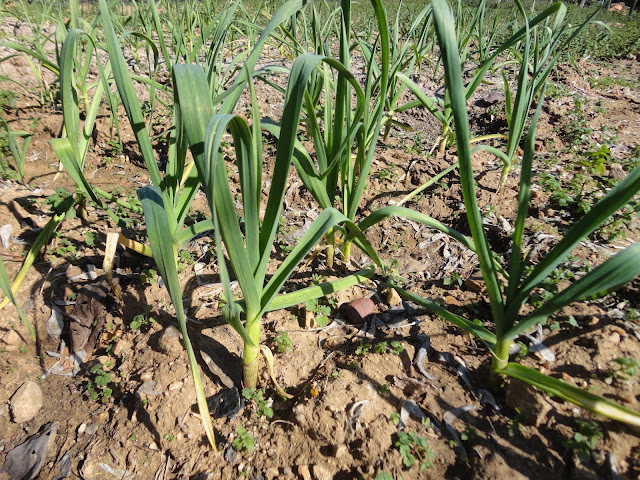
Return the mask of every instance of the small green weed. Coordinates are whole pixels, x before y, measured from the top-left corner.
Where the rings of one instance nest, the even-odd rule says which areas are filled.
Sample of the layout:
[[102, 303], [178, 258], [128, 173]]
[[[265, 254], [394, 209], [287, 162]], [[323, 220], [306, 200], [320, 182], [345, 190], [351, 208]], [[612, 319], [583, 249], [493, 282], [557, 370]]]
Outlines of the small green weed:
[[636, 359], [632, 357], [620, 357], [613, 360], [608, 372], [605, 382], [609, 384], [613, 383], [614, 379], [621, 381], [628, 381], [638, 376], [640, 369], [640, 362]]
[[232, 444], [233, 449], [240, 453], [244, 449], [248, 452], [252, 452], [255, 446], [255, 440], [243, 426], [237, 426], [236, 430], [237, 436], [233, 441]]
[[314, 299], [306, 302], [305, 305], [306, 311], [311, 312], [315, 314], [314, 323], [319, 327], [324, 327], [330, 323], [330, 316], [332, 312], [332, 307], [324, 302], [329, 301], [325, 298], [321, 298], [319, 299]]
[[187, 250], [180, 250], [178, 257], [178, 272], [181, 273], [185, 271], [188, 266], [192, 265], [195, 261], [195, 253]]
[[604, 437], [602, 430], [596, 422], [590, 421], [576, 420], [578, 424], [578, 432], [575, 432], [572, 440], [569, 440], [564, 443], [565, 447], [576, 452], [582, 459], [589, 459], [591, 454], [592, 450], [596, 448], [598, 441]]
[[156, 320], [148, 315], [151, 309], [151, 306], [146, 307], [144, 312], [135, 316], [134, 317], [129, 325], [132, 330], [137, 330], [141, 328], [152, 324]]
[[111, 374], [103, 369], [106, 367], [102, 364], [97, 364], [91, 368], [90, 373], [94, 375], [88, 382], [86, 392], [90, 399], [95, 401], [99, 400], [103, 403], [108, 403], [114, 391], [108, 386], [111, 382]]
[[289, 352], [292, 348], [292, 343], [290, 338], [286, 331], [278, 331], [276, 335], [272, 340], [272, 346], [277, 353], [282, 353]]
[[95, 242], [96, 234], [94, 231], [88, 231], [84, 233], [85, 241], [86, 245], [89, 247], [93, 247], [95, 246]]
[[408, 433], [401, 430], [398, 434], [398, 439], [393, 445], [398, 449], [403, 460], [403, 465], [407, 468], [411, 468], [417, 461], [419, 464], [419, 471], [422, 472], [428, 468], [432, 468], [435, 455], [429, 448], [427, 440], [423, 437], [415, 433]]
[[390, 353], [394, 355], [399, 355], [404, 349], [402, 342], [398, 341], [393, 341], [389, 342], [385, 341], [382, 341], [374, 344], [365, 342], [360, 342], [356, 348], [355, 353], [357, 355], [364, 356], [372, 351], [377, 354], [383, 354]]
[[140, 280], [142, 284], [146, 284], [153, 285], [157, 283], [158, 279], [158, 274], [156, 270], [152, 269], [146, 269], [148, 270], [143, 270], [140, 275]]
[[269, 401], [264, 398], [264, 389], [243, 388], [242, 393], [243, 397], [248, 400], [252, 401], [256, 404], [255, 412], [258, 417], [264, 416], [268, 418], [273, 418], [273, 409], [269, 405]]
[[443, 285], [448, 286], [461, 286], [465, 282], [464, 281], [462, 277], [458, 272], [452, 272], [447, 276], [443, 278]]

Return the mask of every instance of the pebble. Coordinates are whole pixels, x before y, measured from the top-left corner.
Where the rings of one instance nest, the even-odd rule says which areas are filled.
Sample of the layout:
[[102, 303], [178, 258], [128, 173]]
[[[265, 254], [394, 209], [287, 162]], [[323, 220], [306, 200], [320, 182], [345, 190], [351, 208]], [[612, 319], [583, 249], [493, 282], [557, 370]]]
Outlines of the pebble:
[[451, 306], [460, 306], [462, 305], [460, 301], [459, 301], [454, 297], [450, 295], [449, 295], [444, 298], [444, 299], [447, 304]]
[[42, 407], [43, 403], [42, 392], [38, 384], [32, 381], [27, 381], [14, 393], [10, 400], [10, 404], [12, 416], [15, 423], [21, 423], [26, 422], [34, 418]]
[[149, 450], [157, 451], [159, 450], [158, 447], [157, 443], [154, 441], [148, 445]]
[[230, 447], [224, 450], [224, 458], [227, 462], [232, 464], [236, 462], [239, 457], [238, 453], [232, 448]]
[[173, 391], [178, 390], [182, 388], [184, 383], [183, 381], [176, 381], [172, 383], [171, 383], [168, 388], [169, 391]]
[[632, 392], [630, 391], [623, 391], [618, 393], [618, 396], [622, 402], [630, 404], [635, 403], [636, 399]]
[[9, 330], [3, 335], [2, 340], [7, 346], [17, 347], [23, 343], [23, 341], [19, 334], [14, 330]]
[[369, 298], [358, 298], [349, 303], [346, 308], [346, 314], [349, 321], [354, 325], [362, 324], [369, 320], [376, 310], [375, 303]]
[[298, 467], [298, 473], [300, 477], [304, 480], [312, 480], [310, 471], [308, 466], [306, 465], [301, 465], [299, 466]]
[[387, 295], [387, 304], [392, 307], [398, 306], [402, 304], [402, 300], [400, 296], [397, 291], [393, 288], [390, 288]]
[[85, 432], [87, 435], [91, 435], [95, 434], [99, 427], [99, 424], [95, 423], [86, 427]]
[[319, 464], [317, 464], [312, 466], [312, 471], [314, 480], [332, 480], [335, 476], [327, 470], [327, 468]]
[[464, 284], [463, 284], [465, 289], [472, 292], [477, 293], [481, 293], [485, 290], [485, 285], [483, 281], [478, 279], [470, 278], [469, 278], [465, 280]]
[[617, 332], [612, 332], [606, 339], [607, 341], [616, 345], [620, 343], [621, 339], [620, 334]]
[[141, 373], [140, 379], [142, 382], [146, 382], [152, 380], [153, 376], [153, 373], [149, 371], [148, 371]]
[[343, 444], [341, 444], [333, 447], [335, 452], [334, 455], [337, 459], [347, 456], [349, 452], [347, 446]]
[[133, 349], [131, 347], [131, 342], [121, 337], [116, 343], [113, 350], [113, 354], [118, 357], [124, 356]]
[[173, 356], [178, 356], [182, 352], [183, 348], [181, 340], [181, 335], [177, 328], [170, 326], [165, 328], [160, 337], [158, 341], [158, 347], [161, 352]]

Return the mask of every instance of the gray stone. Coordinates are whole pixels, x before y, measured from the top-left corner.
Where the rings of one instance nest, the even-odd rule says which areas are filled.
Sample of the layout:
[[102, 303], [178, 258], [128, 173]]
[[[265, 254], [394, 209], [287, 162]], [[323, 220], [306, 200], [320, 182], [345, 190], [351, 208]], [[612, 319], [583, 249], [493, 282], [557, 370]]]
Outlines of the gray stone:
[[15, 392], [11, 398], [10, 403], [11, 411], [14, 422], [19, 423], [27, 422], [36, 416], [43, 404], [43, 399], [41, 390], [38, 384], [32, 381], [27, 381]]

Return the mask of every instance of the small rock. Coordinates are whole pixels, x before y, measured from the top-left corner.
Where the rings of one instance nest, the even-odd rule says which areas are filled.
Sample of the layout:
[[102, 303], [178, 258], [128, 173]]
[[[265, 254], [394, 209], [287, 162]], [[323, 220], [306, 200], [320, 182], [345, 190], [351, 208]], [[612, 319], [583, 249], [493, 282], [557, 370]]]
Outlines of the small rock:
[[106, 422], [109, 418], [109, 412], [108, 410], [104, 410], [101, 412], [95, 417], [97, 421], [102, 423]]
[[562, 380], [566, 382], [571, 384], [575, 384], [575, 381], [572, 376], [566, 373], [567, 372], [562, 372], [561, 375]]
[[2, 342], [9, 346], [14, 346], [16, 347], [24, 343], [20, 335], [14, 330], [9, 330], [4, 334], [2, 338]]
[[17, 390], [11, 398], [10, 403], [12, 416], [15, 423], [22, 423], [30, 420], [35, 417], [42, 407], [43, 401], [41, 390], [37, 383], [31, 381], [27, 381]]
[[157, 451], [159, 450], [158, 447], [157, 443], [154, 441], [148, 445], [149, 450]]
[[343, 444], [341, 444], [333, 447], [335, 452], [334, 455], [337, 459], [347, 456], [349, 452], [347, 446]]
[[595, 316], [592, 316], [587, 323], [589, 326], [593, 326], [597, 324], [598, 324], [599, 320], [600, 320], [599, 317]]
[[625, 330], [618, 326], [614, 325], [613, 327], [612, 325], [612, 330], [620, 335], [621, 338], [625, 338], [627, 336], [627, 332]]
[[327, 467], [317, 464], [312, 466], [313, 480], [332, 480], [334, 477], [334, 475], [328, 471]]
[[304, 480], [312, 480], [311, 478], [311, 474], [307, 465], [301, 465], [299, 466], [298, 467], [298, 473], [300, 477]]
[[485, 287], [484, 281], [483, 281], [479, 279], [471, 278], [467, 278], [469, 279], [466, 279], [463, 285], [468, 290], [475, 293], [481, 293], [484, 291]]
[[617, 163], [614, 163], [609, 165], [609, 173], [611, 177], [617, 180], [620, 180], [626, 177], [626, 173], [621, 165]]
[[122, 357], [132, 350], [131, 346], [131, 342], [121, 337], [116, 343], [113, 350], [113, 354], [118, 357]]
[[622, 402], [630, 404], [635, 403], [636, 399], [632, 392], [630, 391], [623, 391], [618, 393], [618, 396]]
[[376, 311], [375, 303], [369, 298], [358, 298], [349, 303], [346, 308], [346, 314], [349, 321], [353, 324], [357, 325], [362, 324], [369, 320]]
[[140, 379], [142, 382], [146, 382], [152, 380], [153, 376], [153, 373], [149, 371], [148, 371], [141, 373]]
[[450, 295], [449, 295], [444, 298], [444, 299], [447, 304], [451, 306], [461, 306], [462, 304], [454, 297]]
[[232, 448], [230, 446], [224, 450], [224, 458], [228, 463], [233, 464], [238, 460], [239, 456], [237, 452]]
[[609, 336], [605, 337], [605, 340], [615, 345], [619, 344], [621, 340], [620, 334], [619, 333], [614, 331]]
[[171, 391], [173, 391], [178, 390], [182, 388], [184, 383], [183, 381], [175, 381], [168, 386], [168, 390]]
[[400, 296], [397, 291], [393, 288], [390, 288], [387, 295], [387, 303], [389, 306], [394, 307], [402, 304], [402, 300]]
[[181, 335], [179, 331], [173, 326], [168, 326], [162, 333], [158, 341], [158, 347], [161, 352], [171, 356], [175, 356], [176, 357], [182, 352], [183, 348], [181, 341]]
[[99, 424], [95, 423], [93, 423], [85, 428], [85, 433], [88, 435], [92, 435], [96, 433], [99, 428]]
[[506, 394], [505, 401], [511, 408], [519, 410], [524, 416], [527, 421], [537, 427], [541, 425], [546, 419], [548, 413], [552, 407], [543, 395], [524, 383], [516, 380], [511, 380], [506, 390]]

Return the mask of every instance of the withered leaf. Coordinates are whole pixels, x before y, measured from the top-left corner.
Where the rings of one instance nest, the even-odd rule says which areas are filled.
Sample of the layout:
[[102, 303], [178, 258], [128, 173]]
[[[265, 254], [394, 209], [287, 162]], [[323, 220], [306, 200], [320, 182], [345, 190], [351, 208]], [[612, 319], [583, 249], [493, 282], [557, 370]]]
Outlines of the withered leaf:
[[107, 308], [106, 307], [106, 302], [110, 289], [107, 281], [103, 276], [99, 281], [83, 287], [77, 297], [75, 306], [72, 312], [69, 316], [71, 320], [70, 323], [71, 343], [72, 351], [77, 352], [84, 349], [89, 353], [93, 348], [96, 339], [105, 322]]

